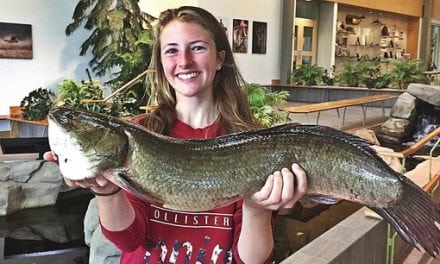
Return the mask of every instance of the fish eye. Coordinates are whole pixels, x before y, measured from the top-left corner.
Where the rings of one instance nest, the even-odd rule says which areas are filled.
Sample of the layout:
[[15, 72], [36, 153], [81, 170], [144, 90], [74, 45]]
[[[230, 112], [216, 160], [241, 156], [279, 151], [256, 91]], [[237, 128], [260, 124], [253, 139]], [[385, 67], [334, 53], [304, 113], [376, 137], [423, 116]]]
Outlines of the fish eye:
[[67, 163], [68, 162], [68, 158], [65, 158], [64, 161], [64, 163]]

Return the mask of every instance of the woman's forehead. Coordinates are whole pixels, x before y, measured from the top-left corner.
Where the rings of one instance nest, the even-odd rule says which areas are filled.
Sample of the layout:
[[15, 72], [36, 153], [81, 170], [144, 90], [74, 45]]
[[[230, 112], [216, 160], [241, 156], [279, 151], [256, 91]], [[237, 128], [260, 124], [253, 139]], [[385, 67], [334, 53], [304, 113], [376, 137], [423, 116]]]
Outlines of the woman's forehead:
[[201, 41], [208, 42], [213, 42], [214, 40], [213, 35], [206, 29], [197, 23], [193, 22], [185, 22], [177, 20], [172, 20], [164, 27], [160, 35], [160, 41], [162, 45], [172, 42], [173, 43]]

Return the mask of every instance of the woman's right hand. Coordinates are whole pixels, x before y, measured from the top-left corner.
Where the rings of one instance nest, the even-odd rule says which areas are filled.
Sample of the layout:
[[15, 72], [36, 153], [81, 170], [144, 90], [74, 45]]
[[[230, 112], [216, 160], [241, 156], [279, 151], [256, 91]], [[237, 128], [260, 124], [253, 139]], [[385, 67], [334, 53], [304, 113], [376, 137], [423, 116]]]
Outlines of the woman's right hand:
[[[98, 175], [92, 178], [85, 179], [81, 180], [73, 180], [63, 177], [66, 184], [71, 187], [90, 188], [94, 192], [103, 194], [112, 193], [121, 188], [111, 182], [111, 180], [102, 174], [98, 174]], [[57, 162], [57, 156], [52, 151], [44, 152], [43, 159], [51, 162]]]

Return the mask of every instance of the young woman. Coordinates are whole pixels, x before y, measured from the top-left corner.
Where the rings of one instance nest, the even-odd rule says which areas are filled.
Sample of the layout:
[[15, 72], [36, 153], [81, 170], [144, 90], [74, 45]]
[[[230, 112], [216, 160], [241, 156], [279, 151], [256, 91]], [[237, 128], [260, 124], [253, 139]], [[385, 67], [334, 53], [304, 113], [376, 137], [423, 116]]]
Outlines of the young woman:
[[[105, 173], [93, 179], [79, 181], [65, 180], [68, 185], [89, 188], [96, 194], [101, 228], [105, 236], [122, 250], [121, 263], [264, 263], [269, 261], [273, 248], [272, 230], [276, 210], [290, 207], [305, 194], [307, 187], [305, 172], [297, 165], [293, 164], [291, 169], [283, 168], [269, 176], [261, 190], [233, 204], [207, 212], [187, 212], [171, 210], [147, 203], [126, 192], [122, 192]], [[158, 107], [152, 114], [136, 117], [133, 121], [157, 132], [179, 138], [210, 138], [233, 132], [255, 129], [258, 125], [253, 118], [244, 91], [244, 82], [235, 64], [232, 52], [223, 28], [212, 14], [200, 8], [194, 7], [182, 7], [163, 11], [160, 16], [157, 27], [157, 40], [153, 52], [152, 67], [157, 69], [152, 81], [153, 85], [151, 95]]]

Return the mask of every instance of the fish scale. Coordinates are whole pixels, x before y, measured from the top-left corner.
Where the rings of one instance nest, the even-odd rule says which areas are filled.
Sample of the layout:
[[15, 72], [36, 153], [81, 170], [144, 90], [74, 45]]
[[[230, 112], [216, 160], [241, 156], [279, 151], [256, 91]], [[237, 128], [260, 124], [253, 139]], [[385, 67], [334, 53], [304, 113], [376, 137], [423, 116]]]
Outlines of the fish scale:
[[[389, 222], [408, 243], [424, 249], [433, 256], [438, 256], [440, 245], [440, 231], [436, 224], [440, 223], [440, 209], [422, 189], [403, 175], [391, 169], [375, 152], [365, 140], [332, 128], [316, 125], [287, 124], [265, 129], [236, 133], [211, 139], [199, 139], [187, 140], [171, 138], [150, 131], [145, 128], [117, 118], [82, 110], [60, 107], [51, 110], [49, 114], [49, 141], [52, 151], [61, 158], [58, 166], [65, 177], [77, 180], [93, 176], [100, 172], [113, 174], [117, 185], [148, 201], [171, 209], [191, 211], [206, 211], [229, 204], [258, 190], [273, 171], [289, 166], [294, 162], [298, 163], [307, 174], [308, 188], [306, 198], [322, 203], [335, 203], [343, 199], [353, 201], [369, 207]], [[86, 141], [91, 147], [82, 147]], [[70, 172], [73, 167], [77, 173]]]

